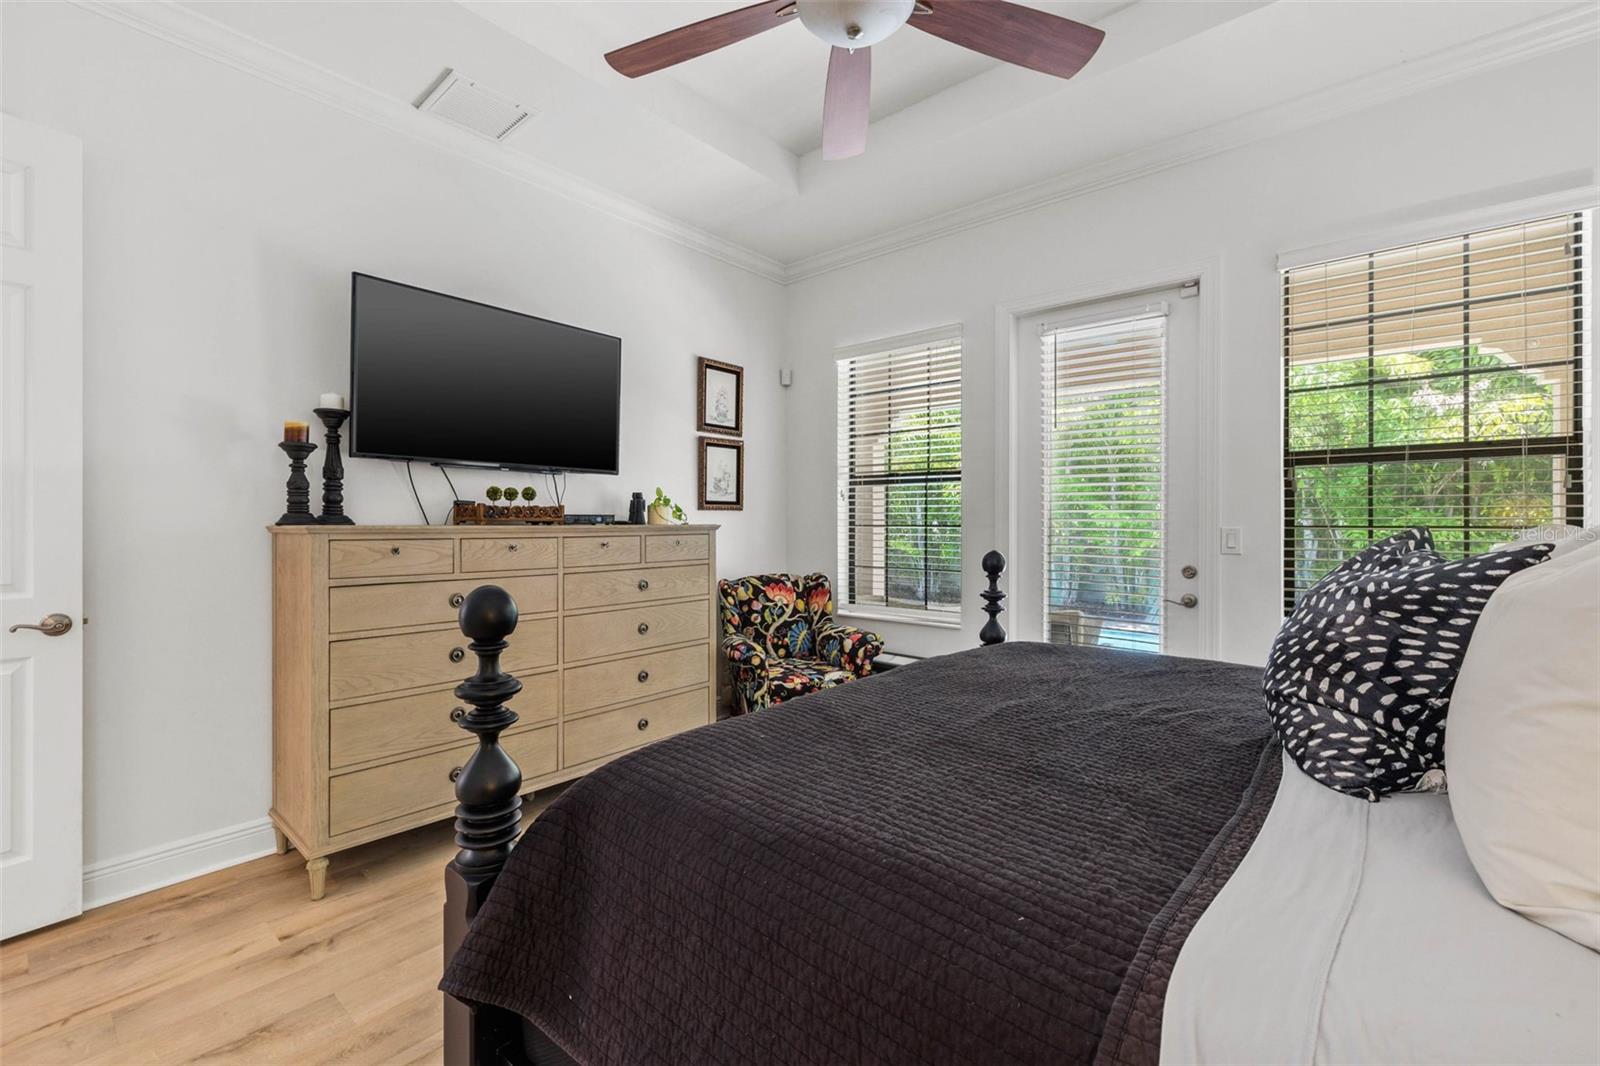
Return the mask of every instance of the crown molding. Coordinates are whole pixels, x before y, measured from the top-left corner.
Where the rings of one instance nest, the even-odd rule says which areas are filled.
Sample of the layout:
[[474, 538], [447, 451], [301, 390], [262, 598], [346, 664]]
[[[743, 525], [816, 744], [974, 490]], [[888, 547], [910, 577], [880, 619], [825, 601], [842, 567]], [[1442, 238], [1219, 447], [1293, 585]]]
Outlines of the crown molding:
[[1367, 76], [1340, 83], [1206, 127], [897, 228], [882, 234], [789, 262], [785, 274], [786, 283], [797, 282], [967, 230], [1126, 183], [1448, 83], [1600, 38], [1600, 18], [1593, 7], [1584, 4], [1533, 21], [1502, 34], [1479, 38]]
[[717, 260], [780, 284], [786, 281], [785, 267], [777, 260], [604, 189], [566, 171], [428, 118], [406, 103], [238, 31], [171, 0], [144, 0], [135, 4], [103, 0], [71, 0], [79, 7], [214, 61], [473, 162], [629, 224]]

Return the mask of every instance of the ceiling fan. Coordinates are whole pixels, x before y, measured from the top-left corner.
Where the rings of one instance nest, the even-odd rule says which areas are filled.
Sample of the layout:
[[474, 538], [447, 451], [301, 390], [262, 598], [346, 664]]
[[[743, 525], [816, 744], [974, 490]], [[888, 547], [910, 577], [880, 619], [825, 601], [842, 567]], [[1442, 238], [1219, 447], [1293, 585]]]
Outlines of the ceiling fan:
[[687, 25], [607, 53], [604, 58], [618, 72], [632, 79], [701, 56], [798, 18], [809, 31], [832, 47], [823, 106], [823, 159], [845, 159], [864, 152], [869, 118], [871, 47], [906, 25], [1005, 62], [1065, 78], [1075, 75], [1093, 56], [1104, 38], [1103, 30], [1004, 0], [766, 0], [749, 6]]

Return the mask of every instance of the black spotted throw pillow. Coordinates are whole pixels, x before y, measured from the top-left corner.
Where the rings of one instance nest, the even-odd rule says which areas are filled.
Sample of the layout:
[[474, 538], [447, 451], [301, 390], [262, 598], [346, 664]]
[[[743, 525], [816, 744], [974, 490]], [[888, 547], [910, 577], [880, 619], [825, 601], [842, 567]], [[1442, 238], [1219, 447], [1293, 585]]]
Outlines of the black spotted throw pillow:
[[1275, 639], [1263, 677], [1267, 709], [1285, 750], [1308, 775], [1330, 788], [1376, 801], [1385, 794], [1418, 788], [1428, 771], [1442, 768], [1446, 715], [1457, 674], [1476, 623], [1491, 594], [1509, 576], [1543, 561], [1554, 547], [1550, 543], [1511, 547], [1453, 561], [1435, 552], [1430, 531], [1415, 527], [1374, 543], [1323, 578], [1301, 598]]

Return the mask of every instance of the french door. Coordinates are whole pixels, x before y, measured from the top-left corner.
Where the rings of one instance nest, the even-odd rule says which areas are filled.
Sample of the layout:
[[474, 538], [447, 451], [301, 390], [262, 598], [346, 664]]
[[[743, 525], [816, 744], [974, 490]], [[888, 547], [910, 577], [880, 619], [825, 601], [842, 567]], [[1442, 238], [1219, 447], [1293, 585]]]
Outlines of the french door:
[[1200, 655], [1206, 611], [1200, 611], [1199, 432], [1196, 286], [1185, 286], [1056, 309], [1021, 319], [1018, 324], [1019, 472], [1023, 501], [1019, 547], [1027, 559], [1016, 573], [1035, 588], [1017, 607], [1037, 611], [1037, 636], [1044, 641], [1183, 655]]

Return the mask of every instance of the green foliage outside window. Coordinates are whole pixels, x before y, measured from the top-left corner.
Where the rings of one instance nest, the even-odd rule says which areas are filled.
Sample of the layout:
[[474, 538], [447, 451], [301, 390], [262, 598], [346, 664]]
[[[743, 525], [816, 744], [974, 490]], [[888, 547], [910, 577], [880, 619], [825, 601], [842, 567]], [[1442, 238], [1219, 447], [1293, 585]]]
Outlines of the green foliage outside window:
[[[1046, 610], [1053, 616], [1072, 609], [1111, 626], [1097, 628], [1098, 642], [1155, 648], [1161, 601], [1159, 584], [1151, 582], [1163, 559], [1163, 446], [1160, 433], [1161, 385], [1155, 383], [1096, 394], [1073, 403], [1068, 395], [1060, 397], [1050, 454], [1057, 470], [1048, 487], [1050, 575]], [[1092, 448], [1081, 458], [1093, 466], [1073, 473], [1074, 451]], [[1104, 426], [1101, 434], [1084, 428]]]
[[[962, 407], [946, 407], [907, 413], [894, 419], [878, 448], [873, 474], [852, 479], [857, 511], [882, 511], [882, 523], [885, 606], [959, 610], [962, 602]], [[854, 590], [857, 602], [869, 602], [870, 596], [860, 587]]]
[[960, 408], [955, 406], [907, 414], [894, 420], [885, 445], [888, 475], [884, 480], [886, 588], [890, 604], [959, 609], [961, 586], [961, 447]]
[[[1298, 595], [1340, 562], [1373, 540], [1411, 525], [1429, 526], [1441, 553], [1459, 556], [1485, 550], [1515, 531], [1563, 519], [1564, 457], [1552, 454], [1474, 454], [1474, 447], [1551, 436], [1567, 432], [1563, 400], [1567, 368], [1524, 368], [1474, 345], [1375, 355], [1369, 372], [1367, 355], [1288, 367], [1288, 430], [1290, 455], [1314, 457], [1315, 463], [1291, 463], [1293, 563], [1291, 594]], [[1341, 450], [1460, 444], [1459, 452], [1375, 460], [1340, 456]]]
[[[1474, 345], [1384, 354], [1315, 362], [1288, 367], [1289, 450], [1325, 459], [1292, 467], [1294, 562], [1293, 588], [1300, 592], [1371, 540], [1412, 524], [1431, 527], [1439, 550], [1455, 556], [1484, 550], [1516, 530], [1563, 519], [1564, 458], [1555, 454], [1472, 456], [1472, 443], [1514, 441], [1565, 433], [1565, 384]], [[1091, 473], [1073, 474], [1068, 463], [1051, 484], [1047, 501], [1057, 580], [1048, 593], [1050, 610], [1075, 609], [1133, 627], [1158, 621], [1162, 608], [1160, 590], [1146, 576], [1162, 557], [1162, 448], [1159, 438], [1118, 433], [1096, 443], [1115, 445]], [[959, 407], [912, 413], [896, 420], [885, 444], [888, 475], [855, 490], [882, 492], [888, 603], [958, 609], [961, 589], [961, 436]], [[1151, 386], [1106, 393], [1080, 405], [1068, 417], [1090, 421], [1150, 415], [1158, 388]], [[1340, 460], [1340, 449], [1460, 443], [1463, 454], [1390, 461]], [[1064, 419], [1053, 444], [1059, 461], [1081, 442]]]
[[[1289, 377], [1290, 450], [1319, 457], [1318, 463], [1294, 466], [1295, 589], [1300, 592], [1371, 540], [1410, 525], [1429, 525], [1441, 552], [1457, 555], [1484, 550], [1520, 529], [1562, 519], [1563, 458], [1551, 455], [1473, 456], [1470, 443], [1515, 441], [1565, 432], [1562, 397], [1569, 394], [1551, 378], [1473, 346], [1375, 356], [1370, 381], [1366, 355], [1290, 367]], [[1141, 436], [1126, 420], [1153, 417], [1159, 390], [1152, 386], [1110, 392], [1062, 409], [1052, 449], [1059, 472], [1047, 489], [1053, 578], [1046, 607], [1053, 613], [1075, 610], [1107, 623], [1099, 642], [1108, 643], [1110, 626], [1134, 632], [1160, 621], [1161, 589], [1150, 580], [1163, 560], [1162, 447], [1158, 435]], [[1462, 455], [1382, 462], [1340, 461], [1339, 449], [1462, 443]], [[1073, 448], [1093, 447], [1093, 468], [1073, 473]], [[1085, 437], [1083, 425], [1117, 426], [1121, 432]]]

